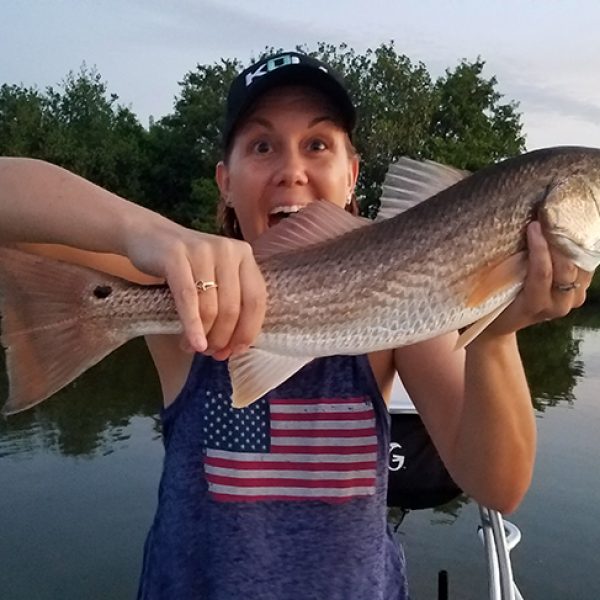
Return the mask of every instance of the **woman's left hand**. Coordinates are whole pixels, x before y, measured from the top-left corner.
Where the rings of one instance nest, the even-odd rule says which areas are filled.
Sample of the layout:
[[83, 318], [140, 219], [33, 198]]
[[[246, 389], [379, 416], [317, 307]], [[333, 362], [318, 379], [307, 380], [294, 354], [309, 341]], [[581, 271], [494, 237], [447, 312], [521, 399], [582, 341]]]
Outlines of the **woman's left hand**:
[[523, 288], [514, 301], [483, 333], [486, 337], [492, 335], [505, 335], [539, 322], [565, 316], [574, 308], [581, 306], [585, 300], [587, 290], [591, 282], [593, 273], [581, 270], [569, 259], [549, 246], [542, 232], [540, 222], [534, 221], [527, 228], [528, 248], [528, 269]]

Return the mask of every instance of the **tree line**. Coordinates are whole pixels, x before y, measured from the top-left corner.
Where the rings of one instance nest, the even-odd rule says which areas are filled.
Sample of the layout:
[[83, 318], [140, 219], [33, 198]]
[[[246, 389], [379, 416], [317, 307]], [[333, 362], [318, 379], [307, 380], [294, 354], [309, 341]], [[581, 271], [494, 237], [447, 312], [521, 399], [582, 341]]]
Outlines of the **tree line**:
[[[42, 89], [4, 82], [0, 88], [0, 155], [25, 156], [43, 159], [67, 168], [120, 195], [159, 212], [183, 225], [214, 232], [218, 193], [214, 180], [214, 166], [221, 157], [221, 134], [227, 90], [234, 77], [248, 62], [225, 58], [212, 64], [200, 64], [184, 75], [171, 113], [153, 120], [146, 129], [131, 108], [122, 105], [97, 70], [83, 65], [78, 72], [70, 72], [60, 84]], [[517, 102], [502, 99], [496, 78], [483, 76], [485, 63], [480, 57], [473, 61], [464, 60], [435, 79], [423, 63], [413, 61], [390, 42], [361, 53], [345, 45], [318, 44], [316, 48], [296, 47], [333, 66], [344, 75], [358, 111], [359, 123], [353, 140], [361, 158], [362, 166], [357, 192], [364, 215], [376, 214], [381, 186], [388, 163], [402, 155], [431, 159], [473, 171], [492, 162], [522, 153], [526, 146]], [[263, 54], [274, 51], [267, 47]]]

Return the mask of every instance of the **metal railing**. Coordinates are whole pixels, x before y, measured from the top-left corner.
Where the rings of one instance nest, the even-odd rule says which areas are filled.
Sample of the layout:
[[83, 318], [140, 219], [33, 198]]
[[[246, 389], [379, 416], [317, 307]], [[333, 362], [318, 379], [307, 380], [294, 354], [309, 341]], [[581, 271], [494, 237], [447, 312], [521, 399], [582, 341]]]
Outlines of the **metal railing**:
[[485, 550], [488, 572], [489, 600], [524, 600], [514, 580], [510, 556], [510, 551], [521, 541], [521, 532], [514, 524], [504, 520], [501, 514], [496, 511], [480, 506], [479, 508], [481, 523], [479, 530], [479, 536], [483, 543]]

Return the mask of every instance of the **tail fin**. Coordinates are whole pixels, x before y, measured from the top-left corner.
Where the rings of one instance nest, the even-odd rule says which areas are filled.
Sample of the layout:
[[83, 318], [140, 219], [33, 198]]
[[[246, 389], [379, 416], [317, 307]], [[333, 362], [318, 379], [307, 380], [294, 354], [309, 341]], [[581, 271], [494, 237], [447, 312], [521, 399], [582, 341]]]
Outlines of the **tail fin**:
[[9, 381], [9, 397], [2, 411], [5, 416], [30, 408], [52, 395], [128, 340], [130, 335], [106, 327], [102, 324], [85, 318], [85, 298], [99, 284], [122, 286], [120, 280], [92, 270], [7, 248], [0, 248], [0, 309], [2, 334], [0, 339], [6, 350], [6, 364]]

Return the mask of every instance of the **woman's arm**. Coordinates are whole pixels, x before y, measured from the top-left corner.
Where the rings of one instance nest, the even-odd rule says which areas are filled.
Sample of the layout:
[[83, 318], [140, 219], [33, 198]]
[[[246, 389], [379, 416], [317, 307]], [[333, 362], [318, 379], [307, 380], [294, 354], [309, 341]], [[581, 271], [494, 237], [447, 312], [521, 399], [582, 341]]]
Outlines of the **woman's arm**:
[[[583, 303], [591, 275], [580, 271], [561, 256], [550, 252], [537, 224], [533, 224], [528, 230], [529, 256], [528, 276], [523, 290], [508, 309], [464, 350], [455, 350], [456, 333], [394, 351], [396, 367], [452, 477], [464, 491], [486, 506], [506, 512], [514, 510], [529, 487], [534, 466], [536, 435], [532, 404], [516, 341], [515, 331], [538, 321], [565, 315], [570, 309]], [[576, 279], [583, 285], [576, 291], [565, 293], [554, 290], [552, 281], [569, 282]]]
[[511, 513], [521, 500], [529, 486], [534, 465], [536, 436], [531, 401], [514, 337], [509, 337], [503, 342], [475, 340], [467, 350], [454, 350], [458, 335], [451, 334], [395, 351], [395, 359], [399, 374], [449, 472], [461, 489], [484, 505]]
[[[0, 158], [0, 241], [4, 243], [30, 243], [59, 244], [82, 250], [104, 253], [94, 257], [66, 249], [53, 250], [76, 262], [92, 261], [90, 266], [111, 272], [121, 269], [122, 276], [133, 278], [136, 272], [164, 279], [169, 283], [190, 345], [197, 351], [211, 351], [220, 359], [248, 347], [260, 331], [266, 303], [266, 293], [263, 279], [255, 262], [250, 248], [246, 243], [186, 229], [151, 211], [117, 196], [66, 170], [42, 161], [22, 158]], [[216, 280], [219, 288], [199, 294], [195, 282], [199, 280]], [[124, 256], [136, 267], [132, 270], [128, 263], [109, 254]], [[39, 245], [37, 251], [48, 251]]]

